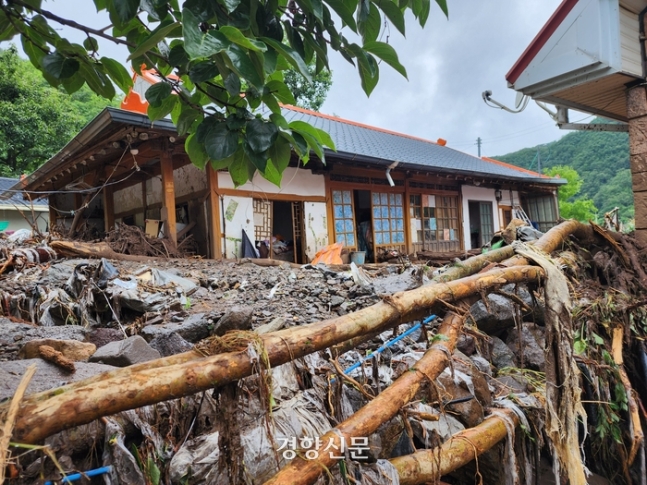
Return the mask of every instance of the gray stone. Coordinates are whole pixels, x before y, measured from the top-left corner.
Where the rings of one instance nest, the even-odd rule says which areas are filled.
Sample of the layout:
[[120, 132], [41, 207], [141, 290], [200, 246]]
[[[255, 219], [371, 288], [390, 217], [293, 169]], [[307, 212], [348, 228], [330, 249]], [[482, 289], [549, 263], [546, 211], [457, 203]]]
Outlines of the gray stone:
[[118, 342], [112, 342], [98, 349], [90, 359], [91, 362], [98, 362], [119, 367], [123, 367], [160, 358], [160, 352], [154, 349], [140, 336], [137, 335]]
[[522, 393], [527, 392], [528, 388], [527, 381], [523, 377], [519, 376], [502, 376], [492, 381], [496, 387], [499, 387], [500, 391], [507, 394], [511, 392], [516, 393]]
[[66, 372], [55, 365], [41, 359], [26, 359], [16, 361], [0, 362], [0, 401], [11, 398], [15, 392], [27, 368], [33, 364], [37, 364], [37, 370], [27, 389], [26, 395], [43, 391], [64, 385], [70, 382], [85, 379], [100, 373], [109, 371], [115, 368], [111, 366], [96, 363], [76, 362], [75, 365], [76, 370], [72, 375]]
[[239, 306], [241, 305], [233, 307], [225, 313], [215, 325], [211, 335], [221, 336], [230, 331], [237, 330], [251, 330], [252, 324], [252, 318], [254, 310], [253, 306]]
[[168, 335], [159, 336], [150, 341], [150, 346], [161, 354], [161, 356], [165, 357], [189, 351], [193, 348], [193, 345], [176, 333], [172, 333]]
[[332, 307], [336, 307], [344, 303], [345, 299], [343, 297], [335, 295], [336, 296], [332, 296], [330, 300], [330, 303]]
[[482, 357], [478, 355], [472, 355], [470, 358], [474, 364], [480, 371], [481, 373], [491, 377], [492, 375], [491, 365], [487, 360]]
[[48, 285], [51, 287], [62, 287], [67, 281], [73, 273], [75, 268], [80, 264], [90, 264], [90, 260], [68, 259], [51, 265], [43, 272], [38, 284], [44, 285]]
[[474, 354], [476, 350], [476, 345], [474, 337], [466, 334], [461, 334], [459, 337], [456, 345], [457, 349], [467, 356]]
[[545, 367], [545, 342], [544, 329], [532, 323], [523, 323], [521, 331], [521, 353], [519, 350], [519, 333], [516, 329], [510, 332], [507, 341], [507, 345], [513, 352], [519, 362], [523, 361], [523, 367], [525, 367], [543, 372]]
[[149, 342], [158, 337], [167, 337], [174, 333], [176, 333], [188, 342], [195, 343], [210, 336], [210, 325], [206, 318], [204, 313], [197, 313], [187, 317], [182, 323], [170, 323], [158, 325], [149, 325], [145, 327], [140, 331], [140, 335], [145, 338]]
[[498, 334], [507, 329], [515, 325], [515, 309], [513, 304], [505, 297], [495, 294], [490, 294], [487, 296], [488, 304], [488, 308], [481, 299], [470, 308], [470, 312], [476, 323], [479, 329], [491, 335]]
[[120, 341], [125, 337], [124, 332], [119, 329], [113, 328], [103, 328], [95, 328], [89, 331], [86, 338], [90, 343], [92, 343], [98, 348], [102, 347], [106, 345], [111, 342]]
[[498, 337], [491, 337], [491, 360], [493, 365], [499, 369], [506, 367], [516, 367], [516, 364], [514, 360], [514, 354], [510, 348]]

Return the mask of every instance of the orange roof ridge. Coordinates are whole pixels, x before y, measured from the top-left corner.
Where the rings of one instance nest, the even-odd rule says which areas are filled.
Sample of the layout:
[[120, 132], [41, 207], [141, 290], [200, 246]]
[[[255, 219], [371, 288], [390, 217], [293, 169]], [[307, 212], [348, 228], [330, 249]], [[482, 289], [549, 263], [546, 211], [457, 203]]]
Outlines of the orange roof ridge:
[[482, 159], [486, 161], [490, 162], [509, 168], [525, 173], [535, 176], [539, 176], [539, 177], [551, 179], [552, 177], [542, 174], [511, 164], [491, 158], [483, 156]]
[[439, 145], [436, 142], [426, 139], [386, 129], [338, 117], [321, 113], [292, 105], [280, 104], [284, 108], [322, 118], [343, 123], [384, 133], [407, 138], [432, 144]]

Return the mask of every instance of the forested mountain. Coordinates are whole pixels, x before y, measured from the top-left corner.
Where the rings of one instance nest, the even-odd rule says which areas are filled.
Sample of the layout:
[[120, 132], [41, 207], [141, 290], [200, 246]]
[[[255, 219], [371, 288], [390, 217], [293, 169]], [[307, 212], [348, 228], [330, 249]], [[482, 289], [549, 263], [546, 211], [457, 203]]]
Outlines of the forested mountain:
[[39, 71], [28, 61], [20, 58], [14, 46], [7, 49], [0, 49], [0, 176], [17, 177], [24, 173], [30, 173], [41, 165], [57, 152], [107, 105], [119, 106], [118, 96], [111, 102], [94, 94], [88, 87], [84, 86], [70, 96], [62, 90], [50, 86]]
[[[617, 206], [620, 207], [621, 218], [625, 221], [632, 219], [634, 214], [630, 172], [628, 134], [615, 132], [592, 132], [579, 131], [568, 133], [559, 140], [551, 143], [499, 156], [492, 157], [528, 169], [537, 170], [537, 161], [539, 153], [542, 172], [556, 165], [565, 165], [573, 167], [580, 175], [583, 180], [582, 188], [576, 198], [591, 198], [599, 210], [600, 216]], [[603, 119], [595, 119], [591, 123], [605, 123]]]

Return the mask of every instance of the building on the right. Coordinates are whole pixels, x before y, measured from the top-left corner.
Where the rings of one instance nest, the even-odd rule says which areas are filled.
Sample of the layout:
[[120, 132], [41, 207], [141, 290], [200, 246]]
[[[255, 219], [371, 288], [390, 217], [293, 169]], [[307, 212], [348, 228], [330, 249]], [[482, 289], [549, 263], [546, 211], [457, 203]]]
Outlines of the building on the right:
[[602, 127], [569, 124], [568, 109], [574, 109], [608, 118], [623, 123], [619, 125], [606, 125], [606, 129], [629, 132], [630, 158], [633, 185], [636, 227], [636, 238], [647, 248], [647, 98], [645, 80], [647, 76], [647, 58], [644, 37], [647, 0], [564, 0], [506, 75], [509, 87], [537, 101], [549, 103], [557, 106], [556, 122], [562, 128], [598, 129]]

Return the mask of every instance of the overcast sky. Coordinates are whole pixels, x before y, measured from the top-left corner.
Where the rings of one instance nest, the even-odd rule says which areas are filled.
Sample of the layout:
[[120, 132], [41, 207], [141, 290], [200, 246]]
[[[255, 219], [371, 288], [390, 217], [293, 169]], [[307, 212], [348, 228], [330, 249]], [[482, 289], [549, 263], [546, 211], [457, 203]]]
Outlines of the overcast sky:
[[[381, 64], [380, 81], [369, 99], [361, 90], [359, 76], [354, 68], [339, 56], [332, 57], [333, 84], [321, 112], [432, 140], [446, 139], [449, 146], [471, 154], [477, 155], [476, 138], [482, 138], [482, 154], [486, 156], [502, 155], [520, 149], [556, 140], [567, 133], [557, 128], [544, 111], [531, 102], [521, 114], [512, 114], [485, 106], [480, 94], [487, 89], [493, 91], [493, 98], [510, 106], [514, 105], [515, 93], [506, 86], [505, 75], [557, 7], [561, 0], [499, 0], [488, 2], [480, 0], [449, 0], [449, 20], [432, 1], [431, 13], [426, 28], [422, 29], [410, 17], [405, 38], [394, 28], [382, 34], [395, 48], [408, 72], [408, 81], [388, 66]], [[100, 28], [109, 24], [106, 16], [98, 16], [91, 1], [48, 1], [43, 3], [44, 7], [62, 16]], [[99, 52], [126, 63], [127, 50], [103, 43]], [[66, 32], [69, 37], [81, 42], [83, 37]], [[573, 113], [571, 117], [575, 122], [586, 116]]]

